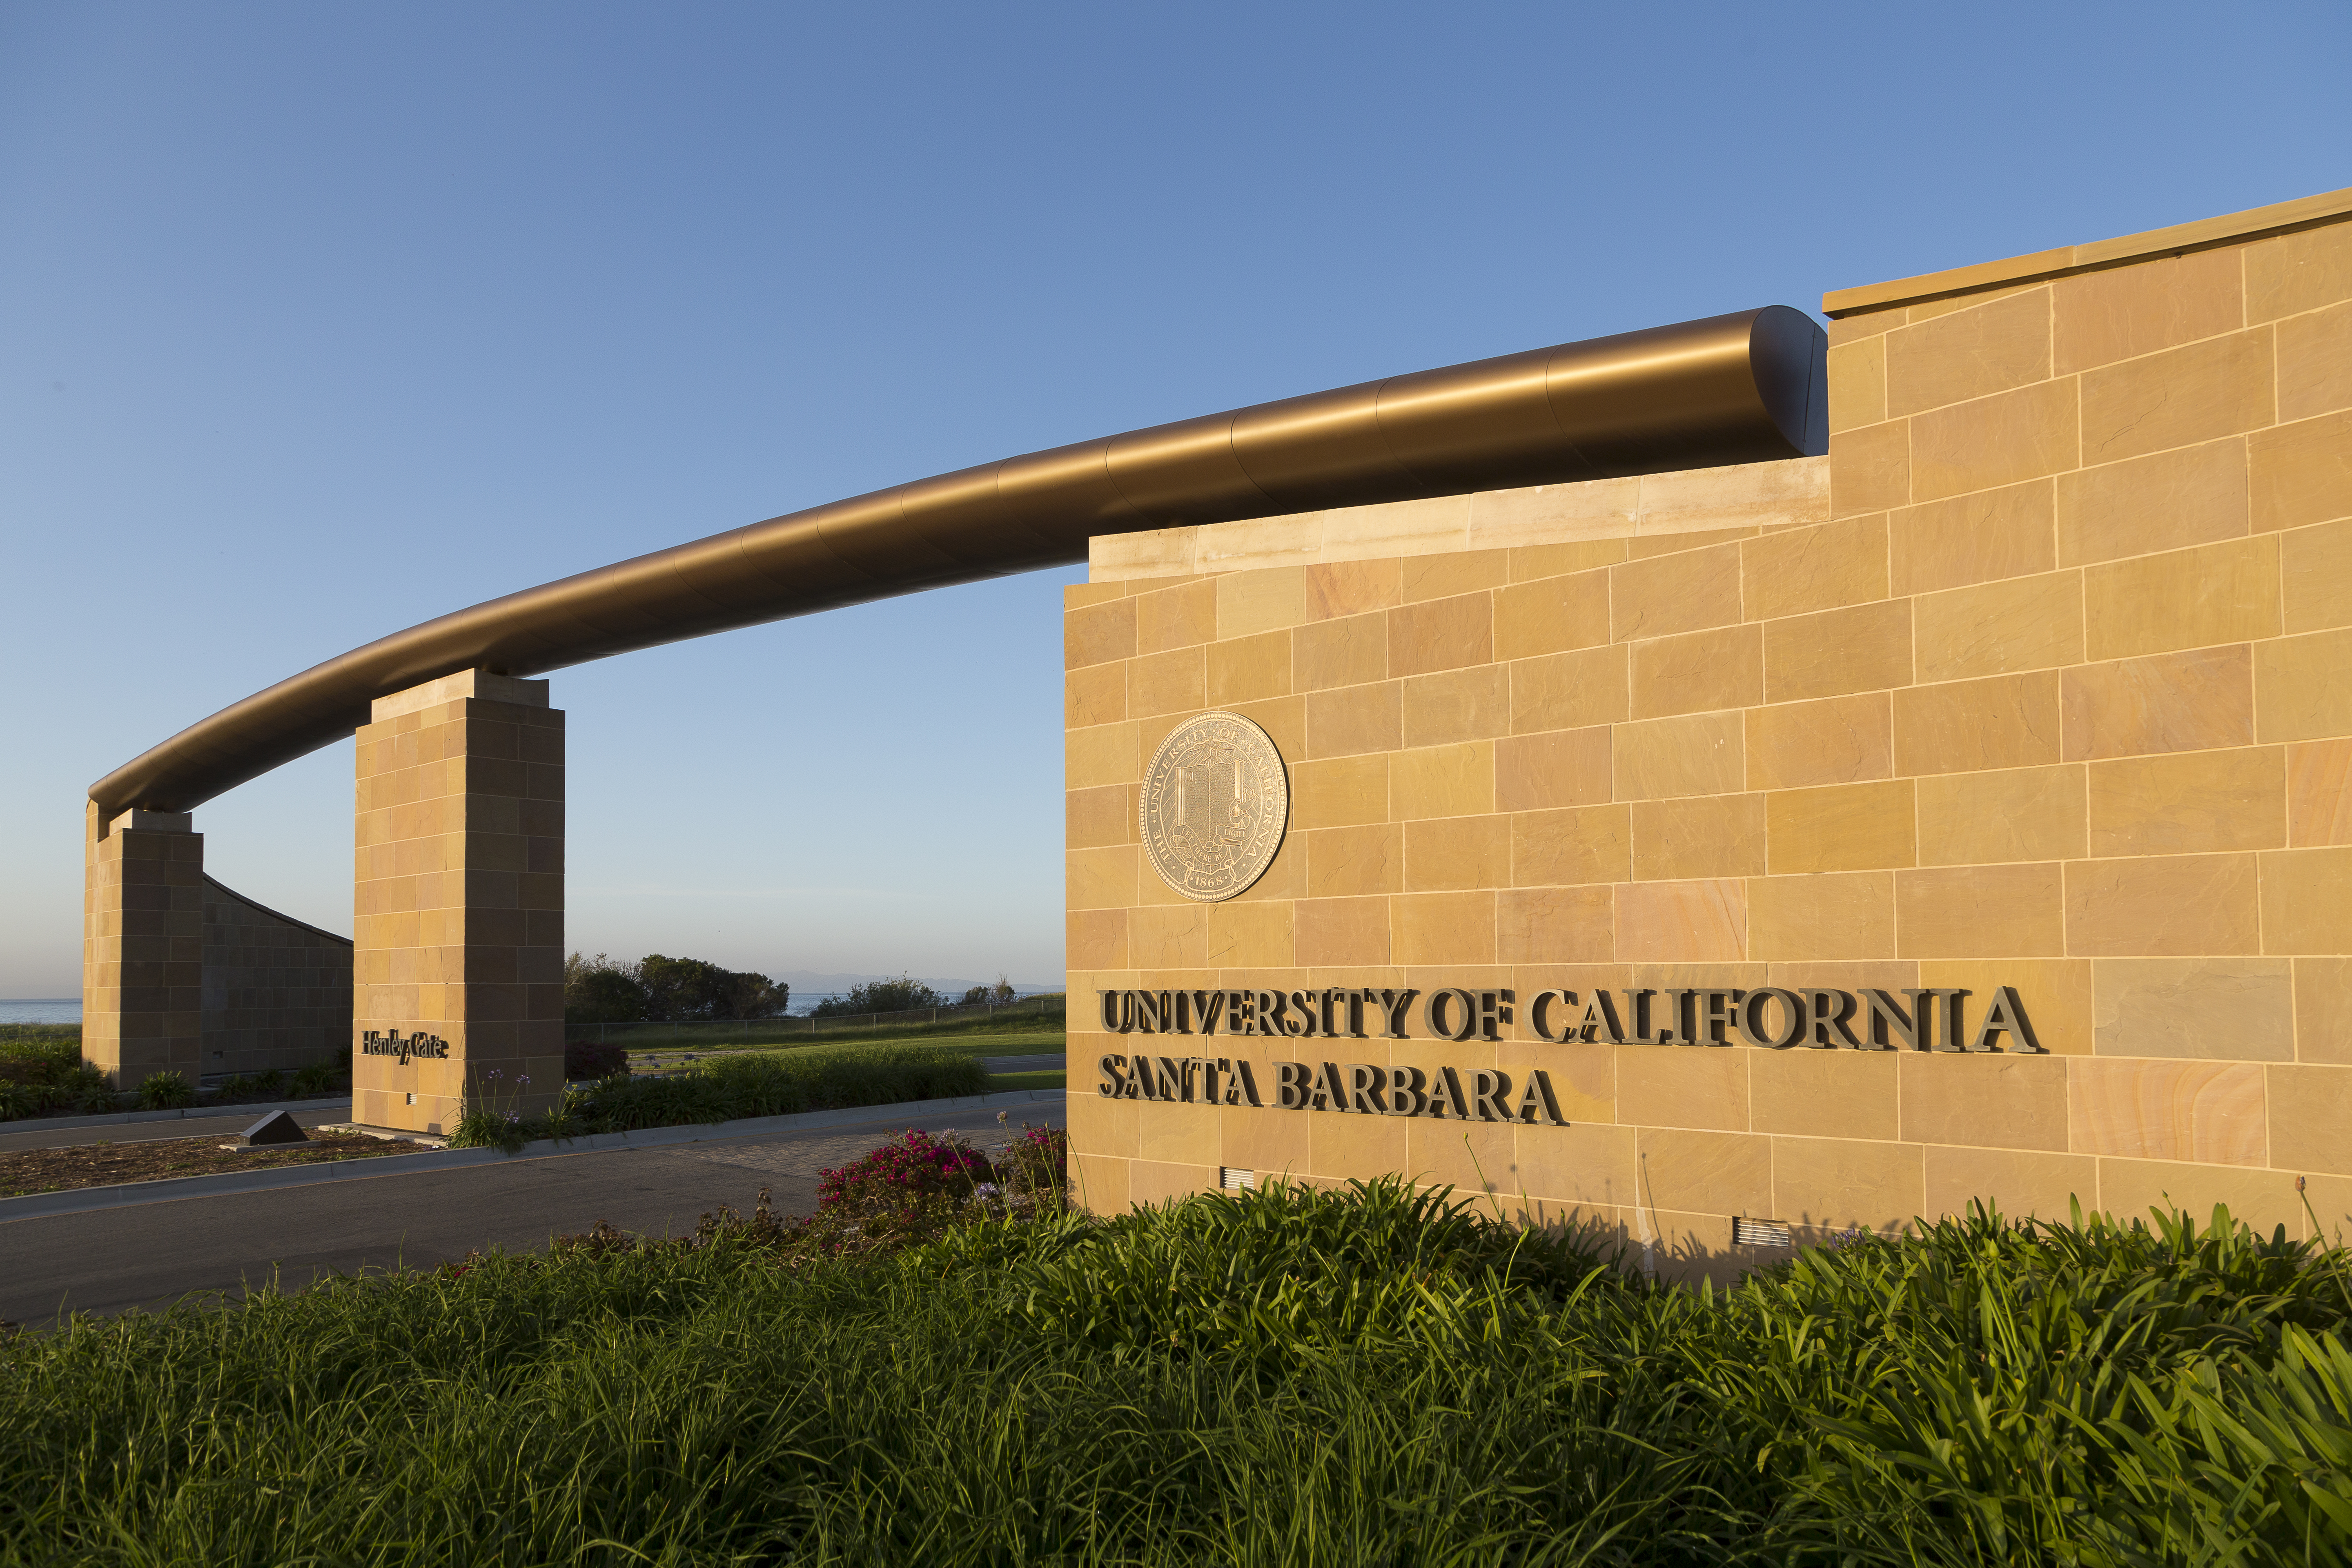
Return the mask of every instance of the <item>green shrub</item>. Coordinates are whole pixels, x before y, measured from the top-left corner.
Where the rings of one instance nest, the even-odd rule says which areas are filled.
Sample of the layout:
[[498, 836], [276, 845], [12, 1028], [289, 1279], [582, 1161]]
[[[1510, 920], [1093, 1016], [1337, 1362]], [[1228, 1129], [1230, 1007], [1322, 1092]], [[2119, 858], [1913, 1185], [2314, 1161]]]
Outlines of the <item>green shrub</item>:
[[323, 1096], [347, 1085], [350, 1064], [348, 1056], [338, 1056], [308, 1064], [296, 1071], [292, 1077], [291, 1089], [297, 1097]]
[[17, 1033], [0, 1037], [0, 1117], [13, 1118], [47, 1115], [102, 1113], [116, 1109], [116, 1097], [103, 1072], [81, 1059], [79, 1026], [22, 1026]]
[[193, 1104], [197, 1098], [194, 1089], [180, 1072], [167, 1070], [152, 1074], [139, 1085], [138, 1099], [142, 1110], [157, 1110], [179, 1108]]
[[2011, 1226], [1990, 1214], [1813, 1253], [1726, 1291], [1648, 1287], [1580, 1237], [1528, 1236], [1382, 1182], [1348, 1192], [1212, 1194], [1103, 1223], [1057, 1210], [1034, 1222], [962, 1224], [929, 1244], [831, 1258], [783, 1245], [780, 1221], [712, 1216], [691, 1238], [646, 1246], [610, 1232], [535, 1257], [487, 1256], [441, 1269], [336, 1280], [226, 1309], [85, 1321], [0, 1345], [0, 1561], [236, 1562], [1599, 1564], [2344, 1564], [2352, 1531], [2352, 1370], [2343, 1259], [2228, 1224]]

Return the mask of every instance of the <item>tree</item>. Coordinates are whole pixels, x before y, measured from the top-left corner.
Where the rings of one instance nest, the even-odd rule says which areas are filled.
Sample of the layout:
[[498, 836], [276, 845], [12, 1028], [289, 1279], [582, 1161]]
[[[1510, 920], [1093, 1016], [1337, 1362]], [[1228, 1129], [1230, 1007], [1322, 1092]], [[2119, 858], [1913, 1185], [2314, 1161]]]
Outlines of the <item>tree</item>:
[[648, 1017], [667, 1021], [770, 1017], [782, 1012], [789, 1002], [789, 987], [761, 973], [734, 972], [709, 962], [683, 957], [672, 958], [656, 953], [648, 955], [638, 964], [638, 973], [648, 995]]
[[652, 954], [633, 964], [617, 963], [601, 952], [591, 960], [574, 952], [565, 963], [565, 1019], [568, 1024], [693, 1021], [729, 1018], [765, 1018], [783, 1013], [789, 1003], [789, 987], [761, 973], [734, 972], [707, 961]]
[[635, 965], [617, 964], [603, 952], [589, 959], [575, 952], [566, 958], [564, 975], [564, 1019], [571, 1025], [639, 1022], [648, 1017], [648, 998]]
[[1016, 993], [1004, 973], [1001, 973], [998, 981], [992, 985], [984, 984], [975, 985], [968, 989], [961, 1000], [962, 1005], [1004, 1005], [1016, 999]]
[[817, 1017], [919, 1010], [946, 1005], [944, 997], [929, 984], [915, 981], [903, 973], [898, 979], [875, 981], [854, 985], [845, 996], [821, 1002], [813, 1011]]

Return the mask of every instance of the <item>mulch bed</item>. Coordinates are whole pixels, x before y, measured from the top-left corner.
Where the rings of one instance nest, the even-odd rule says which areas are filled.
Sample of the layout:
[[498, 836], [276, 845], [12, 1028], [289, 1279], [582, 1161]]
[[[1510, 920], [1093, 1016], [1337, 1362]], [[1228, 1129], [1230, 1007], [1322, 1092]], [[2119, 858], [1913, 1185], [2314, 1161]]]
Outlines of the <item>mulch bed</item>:
[[0, 1152], [0, 1196], [15, 1196], [110, 1184], [418, 1152], [417, 1143], [356, 1134], [313, 1131], [306, 1143], [250, 1149], [224, 1149], [222, 1134], [120, 1143], [96, 1142], [58, 1148]]

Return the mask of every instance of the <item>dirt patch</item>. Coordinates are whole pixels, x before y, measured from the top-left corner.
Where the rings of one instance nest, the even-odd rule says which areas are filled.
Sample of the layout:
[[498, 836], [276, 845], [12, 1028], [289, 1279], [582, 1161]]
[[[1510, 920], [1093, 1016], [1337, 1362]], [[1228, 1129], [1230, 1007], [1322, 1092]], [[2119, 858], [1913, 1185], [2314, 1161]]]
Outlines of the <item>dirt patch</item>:
[[357, 1134], [313, 1131], [308, 1143], [252, 1149], [224, 1149], [221, 1135], [120, 1143], [95, 1142], [58, 1148], [0, 1152], [0, 1196], [16, 1196], [111, 1184], [419, 1152], [419, 1144]]

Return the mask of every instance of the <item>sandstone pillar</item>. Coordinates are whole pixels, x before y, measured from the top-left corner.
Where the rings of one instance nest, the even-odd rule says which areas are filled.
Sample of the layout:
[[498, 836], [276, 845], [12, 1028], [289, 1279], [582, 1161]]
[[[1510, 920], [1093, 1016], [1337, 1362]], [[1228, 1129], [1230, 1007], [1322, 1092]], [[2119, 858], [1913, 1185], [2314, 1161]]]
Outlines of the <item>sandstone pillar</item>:
[[466, 1100], [528, 1115], [549, 1105], [562, 1088], [563, 713], [548, 706], [548, 684], [472, 669], [378, 700], [356, 738], [353, 1119], [362, 1124], [433, 1133], [452, 1131]]
[[203, 843], [188, 815], [129, 810], [107, 818], [94, 802], [86, 805], [83, 1053], [122, 1089], [132, 1089], [156, 1071], [178, 1070], [194, 1085], [201, 1071], [201, 1023]]

